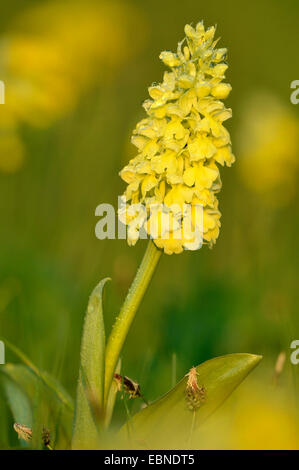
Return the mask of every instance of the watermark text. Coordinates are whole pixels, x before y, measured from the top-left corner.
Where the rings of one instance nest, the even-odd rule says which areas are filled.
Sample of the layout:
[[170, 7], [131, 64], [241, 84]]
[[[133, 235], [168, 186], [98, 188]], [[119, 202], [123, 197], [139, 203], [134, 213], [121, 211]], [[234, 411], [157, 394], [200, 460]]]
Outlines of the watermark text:
[[293, 349], [295, 350], [291, 353], [290, 360], [293, 365], [298, 365], [299, 363], [299, 340], [293, 340], [290, 346], [291, 349]]
[[0, 80], [0, 104], [5, 104], [5, 86], [4, 82]]
[[5, 363], [5, 346], [3, 342], [4, 341], [0, 341], [0, 365], [6, 364]]
[[299, 80], [295, 80], [291, 82], [290, 87], [290, 88], [295, 90], [290, 94], [290, 100], [292, 104], [297, 105], [299, 102]]

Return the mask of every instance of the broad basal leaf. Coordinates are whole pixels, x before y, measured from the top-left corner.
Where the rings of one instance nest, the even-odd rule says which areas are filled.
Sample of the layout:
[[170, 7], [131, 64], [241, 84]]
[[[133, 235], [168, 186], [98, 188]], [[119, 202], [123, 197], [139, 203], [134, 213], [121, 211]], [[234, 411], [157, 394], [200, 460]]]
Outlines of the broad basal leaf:
[[102, 297], [103, 289], [108, 279], [108, 277], [99, 283], [92, 293], [89, 302], [84, 327], [81, 346], [81, 352], [79, 378], [75, 410], [74, 427], [72, 445], [73, 449], [81, 449], [96, 448], [98, 441], [98, 433], [100, 425], [104, 418], [103, 413], [104, 374], [105, 360], [105, 335], [102, 302]]
[[185, 376], [171, 391], [135, 415], [120, 431], [120, 436], [125, 447], [136, 448], [188, 448], [192, 437], [198, 428], [226, 399], [260, 361], [262, 356], [247, 354], [232, 354], [210, 360], [192, 369], [191, 374]]

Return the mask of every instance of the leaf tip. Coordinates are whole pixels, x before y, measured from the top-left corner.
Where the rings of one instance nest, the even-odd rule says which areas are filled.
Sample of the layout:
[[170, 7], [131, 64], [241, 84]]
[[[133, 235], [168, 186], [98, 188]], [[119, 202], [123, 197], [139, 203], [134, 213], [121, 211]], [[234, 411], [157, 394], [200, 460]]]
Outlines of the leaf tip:
[[251, 364], [252, 368], [256, 367], [261, 361], [263, 358], [263, 356], [262, 355], [248, 354], [247, 353], [248, 359], [249, 364]]

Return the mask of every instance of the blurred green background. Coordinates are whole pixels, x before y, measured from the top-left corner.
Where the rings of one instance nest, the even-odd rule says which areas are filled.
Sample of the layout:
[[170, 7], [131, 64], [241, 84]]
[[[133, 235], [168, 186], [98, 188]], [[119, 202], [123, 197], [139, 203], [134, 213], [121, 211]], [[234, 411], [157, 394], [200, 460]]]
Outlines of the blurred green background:
[[[162, 79], [163, 67], [158, 57], [161, 50], [173, 50], [184, 35], [184, 25], [204, 19], [206, 26], [216, 24], [221, 47], [227, 47], [229, 64], [227, 80], [234, 87], [227, 104], [233, 109], [233, 118], [228, 124], [237, 161], [232, 169], [222, 171], [223, 187], [219, 198], [223, 225], [215, 248], [163, 257], [131, 331], [123, 353], [123, 372], [140, 383], [145, 395], [150, 401], [171, 387], [175, 364], [178, 379], [192, 366], [212, 357], [234, 352], [249, 352], [264, 355], [264, 361], [256, 373], [270, 383], [277, 355], [283, 350], [287, 353], [285, 377], [289, 377], [294, 397], [299, 367], [289, 365], [290, 343], [298, 334], [298, 169], [299, 165], [298, 110], [290, 101], [290, 83], [298, 77], [298, 2], [291, 0], [218, 1], [206, 2], [190, 0], [141, 2], [130, 0], [116, 2], [88, 1], [11, 1], [1, 5], [0, 26], [0, 79], [6, 84], [6, 104], [0, 107], [0, 286], [0, 334], [23, 350], [35, 364], [56, 376], [71, 394], [75, 396], [82, 325], [90, 291], [103, 277], [111, 276], [112, 280], [105, 293], [106, 327], [109, 331], [145, 250], [146, 242], [140, 241], [131, 249], [124, 240], [97, 240], [95, 236], [95, 207], [104, 202], [116, 204], [125, 187], [117, 173], [135, 153], [129, 136], [136, 123], [144, 114], [141, 104], [151, 83]], [[11, 426], [12, 420], [3, 395], [1, 403], [0, 447], [16, 443]], [[119, 416], [123, 413], [123, 404], [118, 402]], [[7, 360], [16, 360], [7, 350]]]

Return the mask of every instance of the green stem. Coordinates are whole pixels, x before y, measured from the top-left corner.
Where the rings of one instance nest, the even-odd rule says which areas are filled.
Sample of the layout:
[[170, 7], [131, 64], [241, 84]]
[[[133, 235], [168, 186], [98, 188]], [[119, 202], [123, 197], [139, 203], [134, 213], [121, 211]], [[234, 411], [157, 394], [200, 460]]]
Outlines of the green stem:
[[129, 329], [135, 316], [137, 310], [147, 289], [161, 255], [162, 252], [156, 247], [154, 243], [150, 240], [142, 261], [119, 314], [115, 322], [108, 340], [106, 351], [105, 374], [105, 402], [106, 404], [112, 379], [122, 348], [128, 334]]

